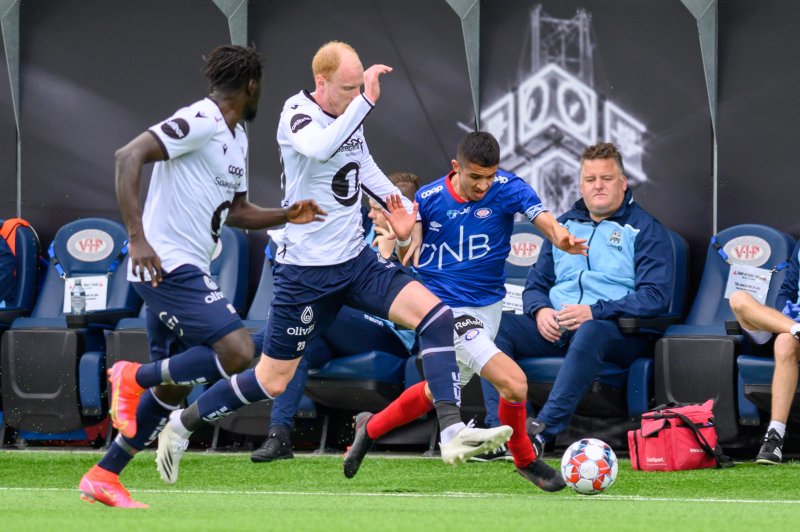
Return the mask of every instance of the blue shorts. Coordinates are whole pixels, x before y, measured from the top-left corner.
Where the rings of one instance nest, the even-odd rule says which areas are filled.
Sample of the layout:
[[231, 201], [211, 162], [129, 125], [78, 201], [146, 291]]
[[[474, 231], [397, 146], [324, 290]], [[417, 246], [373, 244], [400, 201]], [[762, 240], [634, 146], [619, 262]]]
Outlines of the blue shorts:
[[366, 246], [356, 257], [341, 264], [329, 266], [297, 266], [277, 263], [274, 273], [275, 288], [262, 351], [272, 358], [287, 360], [296, 359], [302, 355], [308, 342], [321, 334], [333, 322], [342, 306], [346, 305], [386, 319], [396, 295], [413, 280], [400, 263], [384, 259]]
[[133, 282], [134, 288], [147, 305], [146, 316], [148, 339], [150, 343], [151, 360], [159, 360], [180, 352], [193, 345], [211, 345], [230, 333], [244, 326], [241, 319], [214, 281], [195, 266], [183, 265], [164, 275], [162, 282], [155, 288], [148, 282]]

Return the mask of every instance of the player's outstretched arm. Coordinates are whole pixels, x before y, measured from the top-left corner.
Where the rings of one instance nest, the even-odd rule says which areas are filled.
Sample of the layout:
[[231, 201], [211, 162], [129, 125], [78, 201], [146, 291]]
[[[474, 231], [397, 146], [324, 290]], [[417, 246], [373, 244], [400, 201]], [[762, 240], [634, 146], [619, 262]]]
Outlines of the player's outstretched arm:
[[287, 223], [304, 224], [314, 222], [322, 222], [327, 212], [321, 209], [314, 200], [301, 200], [286, 208], [263, 208], [252, 203], [247, 200], [244, 193], [237, 193], [234, 198], [225, 223], [231, 226], [247, 229], [263, 229]]
[[572, 254], [580, 254], [586, 256], [589, 248], [585, 244], [588, 240], [577, 238], [569, 232], [566, 228], [559, 224], [550, 212], [544, 211], [535, 218], [533, 222], [555, 246], [565, 252]]
[[138, 275], [143, 283], [145, 279], [145, 271], [149, 272], [151, 282], [154, 287], [162, 280], [162, 267], [160, 259], [145, 237], [142, 222], [142, 209], [140, 201], [141, 174], [144, 164], [167, 159], [166, 155], [151, 133], [145, 131], [115, 153], [115, 184], [117, 199], [128, 234], [129, 241], [128, 252], [134, 275]]

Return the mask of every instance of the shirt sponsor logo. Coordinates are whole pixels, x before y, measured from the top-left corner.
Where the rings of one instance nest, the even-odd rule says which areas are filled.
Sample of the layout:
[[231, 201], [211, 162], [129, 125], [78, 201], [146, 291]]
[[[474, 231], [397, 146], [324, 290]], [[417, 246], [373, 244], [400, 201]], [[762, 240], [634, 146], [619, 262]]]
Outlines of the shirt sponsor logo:
[[492, 210], [488, 208], [480, 208], [475, 211], [474, 216], [480, 219], [484, 219], [492, 215]]
[[443, 186], [442, 185], [438, 185], [438, 186], [432, 188], [425, 191], [420, 194], [420, 197], [424, 199], [443, 190]]
[[494, 179], [494, 182], [498, 182], [502, 184], [504, 184], [508, 182], [508, 178], [504, 176], [496, 175]]
[[168, 137], [178, 140], [187, 136], [190, 130], [188, 122], [184, 119], [180, 118], [174, 118], [168, 120], [162, 124], [161, 129]]
[[471, 208], [469, 205], [460, 211], [455, 209], [448, 210], [447, 213], [448, 218], [453, 219], [454, 219], [460, 215], [464, 214], [468, 214], [471, 212]]
[[310, 306], [306, 306], [304, 310], [301, 315], [301, 319], [302, 323], [307, 324], [309, 324], [313, 319], [313, 310]]
[[215, 177], [214, 179], [217, 186], [228, 189], [233, 191], [237, 190], [239, 185], [238, 181], [236, 182], [227, 181], [219, 177]]
[[313, 121], [310, 116], [305, 114], [296, 114], [291, 118], [290, 123], [290, 128], [293, 133], [296, 133]]
[[210, 293], [205, 297], [205, 302], [208, 304], [214, 303], [214, 302], [222, 300], [225, 297], [222, 291], [215, 291]]
[[336, 153], [343, 153], [347, 155], [351, 154], [356, 155], [360, 155], [363, 151], [363, 139], [359, 138], [352, 138], [346, 142], [338, 149]]

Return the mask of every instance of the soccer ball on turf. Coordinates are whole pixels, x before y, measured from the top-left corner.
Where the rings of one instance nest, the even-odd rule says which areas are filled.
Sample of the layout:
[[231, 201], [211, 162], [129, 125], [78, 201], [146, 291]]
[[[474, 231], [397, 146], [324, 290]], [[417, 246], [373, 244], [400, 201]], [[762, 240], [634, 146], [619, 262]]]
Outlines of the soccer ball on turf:
[[561, 473], [567, 485], [575, 491], [582, 494], [599, 494], [611, 486], [615, 480], [618, 468], [617, 458], [613, 450], [604, 442], [597, 439], [589, 438], [577, 441], [570, 445], [562, 457], [561, 466]]

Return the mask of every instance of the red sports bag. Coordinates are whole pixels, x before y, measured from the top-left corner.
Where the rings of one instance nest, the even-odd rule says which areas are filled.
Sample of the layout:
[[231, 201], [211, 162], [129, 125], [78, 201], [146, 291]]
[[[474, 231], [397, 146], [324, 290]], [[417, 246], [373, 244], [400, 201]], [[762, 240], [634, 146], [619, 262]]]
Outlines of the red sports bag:
[[717, 436], [712, 409], [713, 398], [702, 404], [685, 404], [681, 405], [673, 403], [662, 405], [642, 415], [642, 425], [640, 429], [628, 432], [628, 443], [633, 470], [654, 471], [667, 471], [734, 466], [733, 461], [723, 453], [717, 442]]

